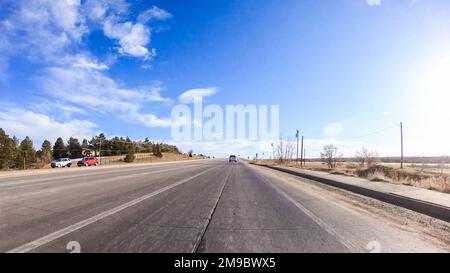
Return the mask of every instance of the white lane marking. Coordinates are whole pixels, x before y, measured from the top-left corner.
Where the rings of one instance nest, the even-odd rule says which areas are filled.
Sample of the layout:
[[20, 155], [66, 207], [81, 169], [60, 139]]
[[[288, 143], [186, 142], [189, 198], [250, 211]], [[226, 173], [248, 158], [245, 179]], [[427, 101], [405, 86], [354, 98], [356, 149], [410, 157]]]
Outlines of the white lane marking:
[[[66, 179], [86, 177], [93, 176], [108, 174], [113, 174], [132, 171], [139, 171], [147, 169], [148, 167], [152, 167], [156, 168], [158, 166], [148, 166], [144, 167], [129, 169], [114, 170], [110, 171], [103, 169], [98, 169], [86, 174], [79, 174], [64, 176], [64, 175], [56, 177], [39, 178], [35, 179], [23, 179], [15, 181], [7, 182], [0, 182], [0, 187], [21, 186], [21, 185], [25, 186], [42, 185], [42, 183], [35, 183], [38, 182], [49, 182], [45, 184], [55, 182], [59, 182], [56, 180]], [[196, 164], [194, 165], [188, 165], [191, 166], [199, 166], [202, 164]], [[61, 173], [54, 173], [57, 174], [63, 174]]]
[[128, 208], [157, 195], [178, 186], [187, 182], [203, 174], [219, 167], [221, 165], [208, 169], [188, 178], [179, 181], [175, 183], [143, 196], [106, 211], [84, 220], [52, 233], [35, 240], [13, 249], [6, 252], [7, 253], [23, 253], [28, 252], [64, 236], [98, 221]]
[[365, 252], [365, 250], [359, 247], [348, 240], [342, 236], [331, 226], [327, 224], [315, 214], [300, 203], [291, 197], [282, 190], [277, 186], [275, 185], [264, 176], [256, 172], [259, 176], [263, 178], [266, 183], [267, 184], [293, 204], [303, 212], [309, 217], [318, 225], [328, 233], [334, 237], [342, 244], [348, 249], [352, 252]]

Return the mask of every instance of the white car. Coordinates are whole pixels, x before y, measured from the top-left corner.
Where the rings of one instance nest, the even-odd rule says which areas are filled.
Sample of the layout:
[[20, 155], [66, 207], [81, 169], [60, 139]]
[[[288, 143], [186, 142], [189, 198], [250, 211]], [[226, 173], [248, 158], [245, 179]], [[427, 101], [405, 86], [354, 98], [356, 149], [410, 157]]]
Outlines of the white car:
[[233, 162], [237, 163], [238, 161], [236, 156], [234, 155], [230, 155], [229, 158], [229, 162]]
[[51, 167], [54, 168], [69, 167], [72, 165], [72, 161], [68, 158], [61, 158], [56, 160], [55, 160], [51, 162]]

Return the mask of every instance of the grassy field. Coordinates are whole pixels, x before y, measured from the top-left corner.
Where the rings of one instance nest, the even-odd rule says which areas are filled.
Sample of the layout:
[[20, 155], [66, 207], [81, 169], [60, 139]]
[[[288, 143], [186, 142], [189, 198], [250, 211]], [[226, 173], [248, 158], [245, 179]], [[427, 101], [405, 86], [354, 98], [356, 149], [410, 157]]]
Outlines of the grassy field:
[[[387, 163], [379, 162], [369, 167], [365, 166], [361, 166], [355, 162], [339, 162], [335, 168], [329, 168], [325, 163], [317, 161], [312, 162], [306, 162], [304, 168], [311, 170], [320, 171], [343, 175], [366, 178], [372, 181], [381, 181], [398, 184], [408, 185], [448, 193], [450, 193], [450, 168], [448, 165], [441, 168], [434, 166], [428, 166], [417, 164], [404, 164], [404, 168], [400, 169], [400, 163]], [[260, 163], [272, 165], [279, 165], [281, 164], [270, 160], [262, 160], [258, 162]], [[301, 167], [294, 162], [286, 162], [280, 165], [283, 165], [293, 167]]]

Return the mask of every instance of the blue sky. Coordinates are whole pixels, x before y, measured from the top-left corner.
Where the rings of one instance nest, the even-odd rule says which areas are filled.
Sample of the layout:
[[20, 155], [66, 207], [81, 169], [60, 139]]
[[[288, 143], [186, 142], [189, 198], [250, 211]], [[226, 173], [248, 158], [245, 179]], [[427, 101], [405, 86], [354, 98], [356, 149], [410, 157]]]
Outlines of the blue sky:
[[[280, 130], [285, 137], [293, 138], [297, 128], [306, 136], [307, 155], [317, 156], [323, 144], [335, 143], [345, 156], [352, 156], [362, 145], [376, 151], [381, 155], [399, 155], [399, 121], [405, 123], [405, 155], [450, 155], [450, 125], [450, 1], [423, 0], [259, 1], [200, 0], [196, 1], [124, 1], [14, 1], [2, 0], [0, 8], [0, 127], [20, 138], [29, 135], [38, 147], [44, 138], [52, 140], [59, 136], [84, 138], [103, 131], [108, 136], [122, 135], [137, 139], [148, 138], [171, 142], [170, 126], [171, 122], [170, 111], [184, 92], [193, 89], [212, 90], [212, 94], [204, 98], [208, 104], [280, 105]], [[268, 143], [237, 140], [233, 142], [179, 143], [185, 150], [192, 148], [197, 152], [219, 155], [230, 153], [246, 155], [256, 152], [270, 154]]]

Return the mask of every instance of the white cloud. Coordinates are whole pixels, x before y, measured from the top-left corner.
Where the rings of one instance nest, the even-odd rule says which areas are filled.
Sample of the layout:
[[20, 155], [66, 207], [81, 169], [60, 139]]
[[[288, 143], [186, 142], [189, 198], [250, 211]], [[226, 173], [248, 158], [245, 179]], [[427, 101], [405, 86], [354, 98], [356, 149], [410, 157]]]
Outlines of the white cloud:
[[112, 79], [106, 76], [97, 70], [93, 70], [73, 67], [52, 67], [46, 69], [44, 73], [37, 78], [38, 85], [50, 96], [66, 103], [77, 109], [85, 109], [85, 113], [113, 114], [129, 122], [136, 122], [149, 127], [166, 127], [170, 126], [170, 120], [166, 119], [161, 119], [150, 113], [142, 113], [142, 109], [150, 103], [171, 103], [171, 99], [163, 97], [160, 94], [164, 89], [159, 82], [148, 86], [137, 88], [126, 88], [119, 85]]
[[1, 27], [1, 31], [6, 39], [10, 41], [11, 46], [10, 51], [15, 53], [19, 52], [29, 57], [51, 59], [60, 53], [73, 43], [80, 43], [82, 38], [89, 30], [85, 23], [84, 17], [80, 12], [80, 1], [73, 0], [61, 1], [42, 0], [38, 1], [18, 1], [14, 5], [15, 8], [5, 20]]
[[111, 21], [106, 21], [103, 27], [103, 30], [106, 36], [110, 38], [117, 39], [119, 42], [120, 47], [118, 52], [125, 55], [130, 55], [136, 57], [143, 57], [146, 61], [150, 59], [156, 55], [156, 52], [153, 48], [150, 52], [146, 47], [150, 42], [150, 30], [141, 23], [134, 24], [131, 22], [126, 22], [122, 24], [117, 24]]
[[334, 122], [326, 125], [323, 130], [324, 134], [327, 138], [332, 138], [336, 137], [341, 134], [342, 130], [343, 132], [343, 128], [342, 124], [335, 122]]
[[129, 4], [123, 0], [104, 1], [96, 0], [90, 0], [83, 2], [79, 0], [62, 0], [58, 1], [48, 0], [38, 0], [34, 1], [18, 1], [11, 6], [12, 11], [0, 24], [0, 47], [7, 45], [3, 40], [14, 41], [8, 44], [9, 53], [24, 54], [39, 61], [43, 58], [48, 61], [52, 61], [65, 54], [66, 50], [83, 44], [83, 38], [93, 29], [102, 27], [106, 37], [118, 41], [120, 54], [142, 58], [149, 60], [156, 55], [156, 50], [148, 47], [151, 40], [151, 28], [146, 25], [147, 21], [154, 19], [163, 20], [173, 16], [168, 12], [155, 6], [139, 15], [136, 23], [129, 20]]
[[10, 108], [6, 109], [0, 109], [0, 128], [4, 128], [10, 135], [14, 135], [22, 139], [26, 136], [29, 136], [37, 147], [43, 140], [47, 139], [53, 142], [59, 137], [66, 139], [70, 137], [89, 138], [95, 133], [96, 124], [90, 121], [84, 120], [76, 120], [76, 119], [65, 122], [58, 121], [46, 115], [18, 108]]
[[142, 23], [144, 23], [154, 19], [159, 20], [163, 20], [168, 19], [172, 17], [172, 14], [171, 14], [165, 10], [159, 8], [155, 6], [153, 6], [153, 7], [141, 13], [138, 17], [138, 21]]
[[163, 20], [173, 17], [169, 12], [154, 6], [153, 7], [145, 11], [138, 16], [136, 24], [131, 21], [122, 22], [115, 16], [111, 16], [106, 19], [103, 24], [103, 32], [109, 38], [118, 40], [119, 46], [119, 53], [126, 55], [143, 58], [145, 60], [150, 60], [156, 56], [156, 49], [148, 49], [147, 46], [151, 41], [151, 29], [145, 24], [152, 19]]
[[177, 123], [177, 121], [170, 118], [160, 118], [153, 114], [140, 113], [133, 111], [122, 117], [127, 120], [132, 120], [141, 124], [142, 124], [147, 127], [157, 127], [168, 128], [172, 126]]
[[370, 6], [380, 6], [382, 3], [382, 1], [380, 0], [366, 0], [366, 3]]
[[211, 87], [207, 88], [201, 88], [191, 89], [184, 92], [178, 97], [180, 103], [189, 103], [193, 102], [194, 98], [197, 97], [205, 97], [210, 96], [214, 94], [218, 91], [218, 88], [214, 87]]
[[57, 113], [59, 117], [70, 118], [74, 114], [85, 114], [85, 111], [81, 108], [64, 102], [55, 98], [54, 100], [52, 97], [52, 100], [44, 98], [37, 99], [31, 100], [31, 105], [30, 110], [39, 113], [43, 114], [50, 115]]
[[88, 59], [88, 58], [82, 55], [75, 55], [77, 56], [70, 57], [68, 58], [74, 67], [81, 68], [91, 69], [98, 70], [105, 70], [110, 68], [105, 64], [101, 63], [96, 62], [98, 61]]
[[97, 117], [102, 114], [114, 115], [129, 122], [137, 122], [146, 126], [155, 126], [166, 127], [171, 121], [165, 118], [160, 118], [146, 110], [152, 103], [166, 104], [172, 101], [168, 98], [162, 97], [161, 93], [164, 89], [159, 82], [139, 87], [130, 88], [113, 80], [104, 72], [112, 65], [117, 54], [107, 54], [100, 60], [87, 50], [79, 51], [85, 47], [84, 39], [88, 33], [94, 29], [101, 29], [108, 38], [118, 41], [118, 53], [149, 60], [156, 55], [155, 49], [148, 48], [151, 41], [151, 28], [145, 24], [154, 19], [162, 20], [172, 17], [167, 11], [153, 7], [141, 14], [136, 22], [130, 21], [129, 4], [124, 0], [89, 0], [85, 1], [75, 0], [37, 0], [35, 1], [12, 1], [6, 4], [10, 11], [0, 22], [0, 79], [7, 78], [8, 59], [13, 56], [20, 55], [27, 57], [30, 62], [40, 66], [39, 75], [29, 75], [44, 94], [34, 98], [30, 109], [41, 118], [46, 116], [51, 120], [46, 123], [56, 124], [50, 117], [67, 118], [71, 116], [95, 113]]

